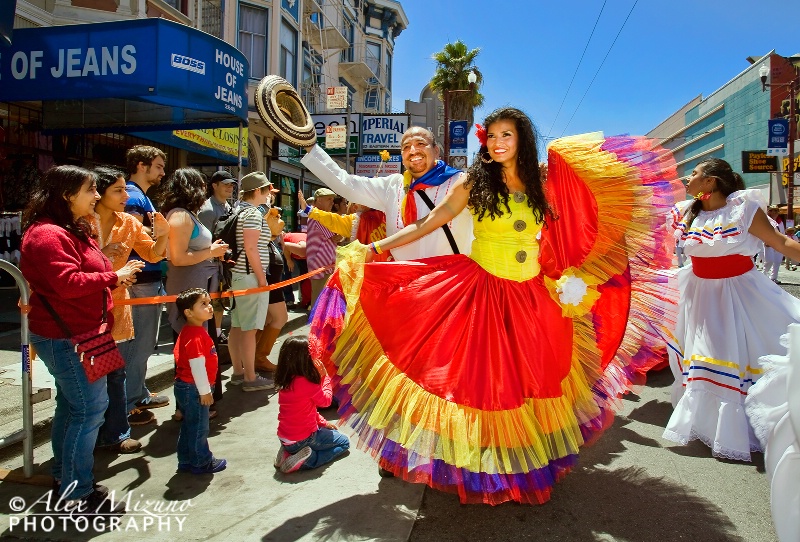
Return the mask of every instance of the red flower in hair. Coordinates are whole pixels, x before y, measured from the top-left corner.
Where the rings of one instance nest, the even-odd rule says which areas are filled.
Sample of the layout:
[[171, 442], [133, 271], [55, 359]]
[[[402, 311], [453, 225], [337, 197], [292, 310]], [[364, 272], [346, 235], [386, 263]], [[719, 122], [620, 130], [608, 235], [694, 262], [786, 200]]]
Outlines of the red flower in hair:
[[486, 146], [487, 138], [487, 133], [485, 127], [477, 123], [475, 124], [476, 130], [476, 136], [482, 146]]

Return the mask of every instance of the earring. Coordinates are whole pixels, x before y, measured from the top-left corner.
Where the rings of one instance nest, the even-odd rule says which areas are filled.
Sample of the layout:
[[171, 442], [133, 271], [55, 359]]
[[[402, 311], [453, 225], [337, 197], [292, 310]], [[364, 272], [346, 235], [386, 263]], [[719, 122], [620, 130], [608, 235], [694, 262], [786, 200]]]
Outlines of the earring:
[[709, 200], [711, 196], [711, 195], [710, 191], [709, 193], [700, 192], [693, 198], [697, 200], [705, 201]]
[[[489, 164], [493, 162], [495, 162], [494, 161], [489, 154], [488, 151], [480, 155], [480, 157], [481, 161], [485, 164]], [[489, 157], [488, 158], [484, 158], [484, 154]]]

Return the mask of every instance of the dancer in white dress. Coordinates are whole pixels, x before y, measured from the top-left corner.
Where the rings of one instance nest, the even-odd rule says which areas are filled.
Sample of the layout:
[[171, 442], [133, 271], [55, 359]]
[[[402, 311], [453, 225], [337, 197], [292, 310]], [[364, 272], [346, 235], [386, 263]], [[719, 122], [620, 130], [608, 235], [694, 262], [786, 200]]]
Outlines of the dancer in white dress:
[[673, 391], [674, 410], [663, 437], [682, 444], [698, 438], [710, 447], [714, 456], [749, 461], [751, 451], [762, 450], [745, 416], [744, 401], [750, 387], [761, 374], [759, 356], [784, 353], [779, 340], [790, 322], [800, 322], [800, 302], [755, 269], [752, 257], [762, 249], [762, 241], [793, 260], [800, 256], [800, 243], [776, 231], [765, 213], [766, 204], [759, 190], [745, 190], [742, 178], [724, 160], [711, 158], [700, 163], [693, 169], [686, 191], [696, 199], [677, 204], [668, 223], [692, 263], [678, 271], [680, 303], [676, 337], [683, 351], [682, 360], [672, 359], [670, 364], [676, 379]]

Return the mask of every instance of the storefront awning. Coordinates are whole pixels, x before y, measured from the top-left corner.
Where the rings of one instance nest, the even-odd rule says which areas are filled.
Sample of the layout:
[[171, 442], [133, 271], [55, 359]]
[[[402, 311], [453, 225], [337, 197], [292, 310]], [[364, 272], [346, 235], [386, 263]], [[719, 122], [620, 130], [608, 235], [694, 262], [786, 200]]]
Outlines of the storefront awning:
[[[132, 135], [179, 148], [211, 158], [210, 164], [227, 164], [234, 165], [238, 164], [239, 140], [239, 128], [213, 128], [211, 129], [179, 130], [164, 132], [156, 131], [150, 132], [132, 133]], [[248, 128], [242, 128], [242, 166], [249, 167]], [[198, 163], [195, 159], [194, 163]]]
[[246, 89], [249, 67], [244, 55], [232, 46], [201, 31], [163, 19], [150, 18], [139, 20], [14, 30], [12, 47], [0, 53], [0, 101], [43, 101], [43, 130], [51, 132], [109, 132], [164, 131], [247, 126], [247, 104]]

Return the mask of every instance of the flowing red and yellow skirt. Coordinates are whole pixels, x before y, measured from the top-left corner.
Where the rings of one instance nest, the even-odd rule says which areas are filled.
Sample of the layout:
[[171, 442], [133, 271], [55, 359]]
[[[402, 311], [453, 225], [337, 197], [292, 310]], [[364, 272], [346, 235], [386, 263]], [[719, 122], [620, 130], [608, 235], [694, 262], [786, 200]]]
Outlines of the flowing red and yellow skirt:
[[[517, 282], [493, 276], [463, 254], [415, 261], [363, 264], [363, 246], [350, 247], [312, 312], [310, 340], [312, 356], [323, 361], [334, 378], [341, 419], [357, 433], [359, 447], [376, 456], [381, 467], [406, 480], [458, 494], [462, 502], [496, 504], [510, 500], [526, 503], [546, 503], [555, 483], [576, 464], [580, 446], [597, 437], [610, 424], [618, 397], [643, 380], [644, 372], [663, 361], [665, 348], [660, 328], [674, 320], [677, 294], [669, 291], [662, 273], [670, 264], [665, 218], [680, 190], [670, 158], [635, 138], [570, 140], [550, 146], [548, 196], [559, 217], [543, 231], [540, 260], [543, 273], [527, 281]], [[564, 279], [577, 278], [588, 287], [579, 301], [564, 298]]]

